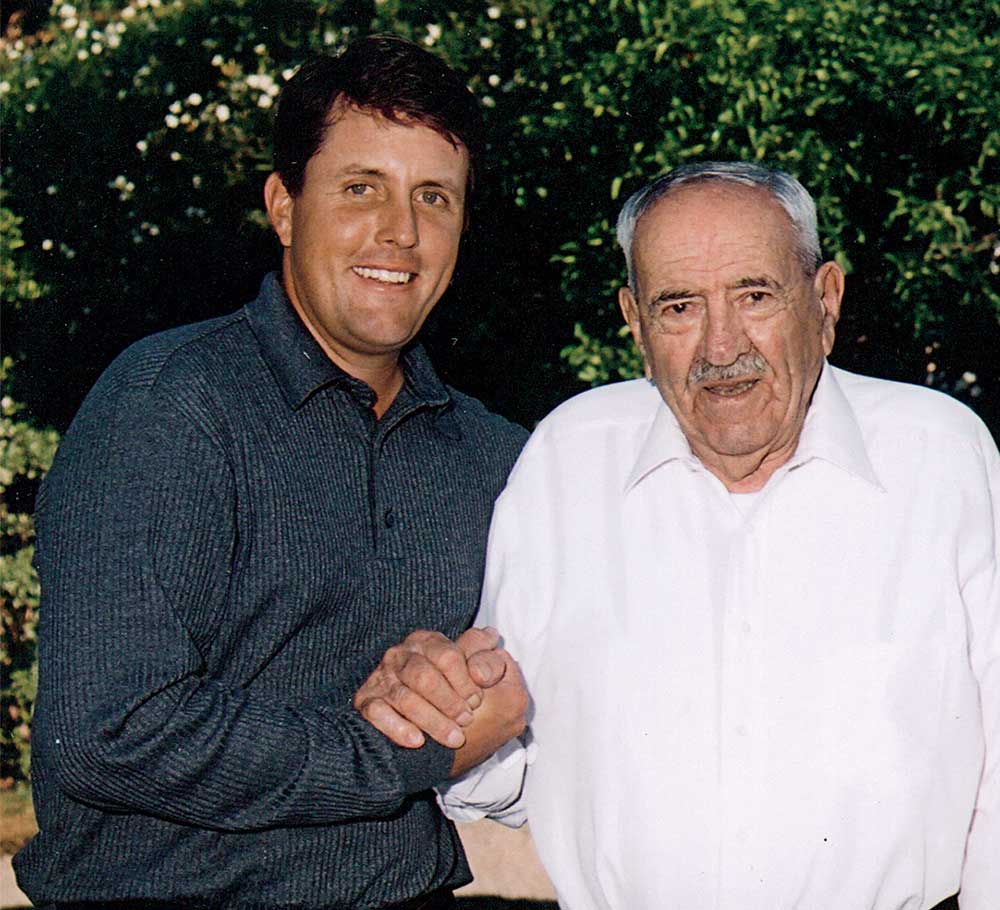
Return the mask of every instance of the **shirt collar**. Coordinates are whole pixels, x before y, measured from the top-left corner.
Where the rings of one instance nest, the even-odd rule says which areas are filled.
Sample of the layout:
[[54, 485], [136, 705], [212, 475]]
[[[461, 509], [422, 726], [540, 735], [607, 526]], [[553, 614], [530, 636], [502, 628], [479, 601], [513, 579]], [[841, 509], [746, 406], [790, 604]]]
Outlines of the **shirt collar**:
[[648, 432], [640, 448], [635, 462], [627, 478], [625, 488], [629, 490], [657, 468], [670, 461], [679, 460], [686, 461], [696, 468], [698, 461], [693, 454], [676, 418], [651, 381], [647, 380], [657, 402], [654, 416]]
[[880, 489], [884, 489], [869, 459], [862, 432], [852, 408], [838, 382], [836, 369], [825, 363], [807, 413], [798, 445], [794, 454], [785, 467], [791, 470], [815, 458], [823, 460]]
[[[879, 488], [884, 489], [871, 465], [860, 428], [851, 407], [837, 381], [835, 369], [825, 362], [807, 413], [799, 443], [792, 457], [782, 469], [791, 470], [814, 458], [822, 459]], [[692, 452], [676, 418], [658, 393], [658, 404], [651, 424], [625, 485], [626, 492], [664, 463], [681, 459], [695, 468], [701, 464]]]
[[[297, 409], [318, 390], [329, 385], [343, 385], [362, 394], [372, 394], [366, 384], [347, 373], [331, 361], [307, 329], [289, 301], [276, 271], [264, 277], [258, 297], [244, 308], [261, 353], [288, 404], [293, 410]], [[424, 350], [419, 344], [411, 344], [400, 354], [407, 390], [415, 401], [431, 407], [443, 407], [451, 401], [450, 393], [437, 375]]]

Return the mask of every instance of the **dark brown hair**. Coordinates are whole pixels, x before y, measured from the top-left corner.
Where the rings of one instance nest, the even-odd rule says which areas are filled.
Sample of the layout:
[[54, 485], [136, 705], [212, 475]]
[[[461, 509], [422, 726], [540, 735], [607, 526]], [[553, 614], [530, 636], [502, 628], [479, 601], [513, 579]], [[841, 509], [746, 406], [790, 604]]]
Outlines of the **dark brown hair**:
[[339, 56], [319, 55], [307, 59], [284, 87], [279, 100], [273, 136], [274, 167], [291, 196], [298, 196], [304, 188], [306, 164], [319, 151], [329, 128], [336, 123], [338, 112], [351, 107], [379, 114], [395, 122], [416, 122], [436, 131], [457, 146], [463, 144], [469, 155], [469, 177], [466, 195], [471, 194], [475, 166], [481, 150], [483, 126], [479, 104], [457, 73], [433, 54], [402, 38], [390, 35], [373, 35], [353, 41]]

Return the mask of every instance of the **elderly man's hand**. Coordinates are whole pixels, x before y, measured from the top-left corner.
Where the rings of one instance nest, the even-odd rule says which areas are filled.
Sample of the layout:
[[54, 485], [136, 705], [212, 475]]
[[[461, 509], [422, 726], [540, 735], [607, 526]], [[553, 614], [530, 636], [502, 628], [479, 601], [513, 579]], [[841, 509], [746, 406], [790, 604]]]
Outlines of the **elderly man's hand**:
[[529, 698], [524, 681], [518, 665], [506, 651], [499, 650], [492, 653], [502, 657], [504, 665], [502, 678], [484, 692], [482, 705], [475, 710], [473, 722], [465, 728], [466, 743], [455, 752], [450, 777], [456, 777], [486, 759], [510, 739], [521, 734], [525, 730]]
[[460, 748], [465, 742], [464, 728], [473, 722], [473, 711], [483, 702], [483, 690], [499, 682], [507, 673], [507, 662], [502, 652], [496, 650], [499, 639], [496, 629], [474, 628], [464, 632], [454, 643], [436, 631], [418, 630], [387, 651], [379, 664], [354, 696], [353, 705], [365, 719], [398, 745], [413, 748], [423, 745], [425, 733], [448, 748]]

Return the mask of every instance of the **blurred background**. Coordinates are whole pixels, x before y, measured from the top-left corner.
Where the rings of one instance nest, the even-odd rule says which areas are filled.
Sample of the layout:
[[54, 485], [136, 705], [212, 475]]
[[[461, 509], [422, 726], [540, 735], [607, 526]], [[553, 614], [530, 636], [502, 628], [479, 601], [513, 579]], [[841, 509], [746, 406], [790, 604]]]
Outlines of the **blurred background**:
[[[145, 0], [63, 3], [12, 0], [3, 5], [0, 74], [3, 144], [0, 178], [0, 274], [3, 324], [2, 397], [0, 401], [0, 671], [0, 820], [12, 831], [26, 816], [38, 588], [31, 566], [33, 497], [62, 433], [98, 373], [129, 343], [156, 330], [232, 311], [254, 296], [262, 275], [281, 261], [263, 211], [261, 189], [270, 167], [269, 128], [280, 86], [310, 52], [334, 52], [354, 35], [387, 30], [419, 42], [466, 74], [487, 118], [490, 145], [455, 281], [432, 316], [422, 336], [445, 380], [530, 427], [558, 402], [592, 384], [637, 376], [639, 361], [621, 326], [614, 294], [625, 272], [612, 232], [619, 207], [634, 189], [677, 164], [698, 159], [743, 159], [783, 168], [799, 177], [816, 198], [824, 252], [849, 273], [833, 363], [849, 369], [938, 388], [975, 408], [997, 436], [1000, 425], [1000, 7], [998, 0], [676, 0], [658, 3], [635, 0], [426, 0]], [[23, 832], [0, 843], [9, 853]]]

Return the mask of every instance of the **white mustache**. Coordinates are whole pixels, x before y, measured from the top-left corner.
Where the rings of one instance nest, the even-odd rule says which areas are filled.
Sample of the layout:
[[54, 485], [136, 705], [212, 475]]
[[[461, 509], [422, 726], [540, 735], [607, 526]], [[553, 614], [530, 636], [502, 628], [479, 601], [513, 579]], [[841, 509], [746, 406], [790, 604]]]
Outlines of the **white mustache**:
[[702, 358], [694, 364], [689, 373], [688, 383], [695, 385], [711, 382], [742, 380], [764, 375], [768, 366], [766, 359], [757, 350], [753, 349], [741, 355], [729, 365], [713, 365]]

